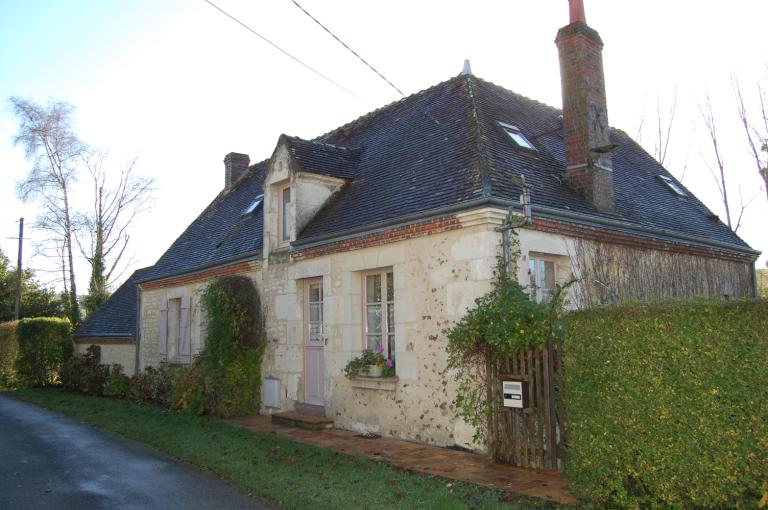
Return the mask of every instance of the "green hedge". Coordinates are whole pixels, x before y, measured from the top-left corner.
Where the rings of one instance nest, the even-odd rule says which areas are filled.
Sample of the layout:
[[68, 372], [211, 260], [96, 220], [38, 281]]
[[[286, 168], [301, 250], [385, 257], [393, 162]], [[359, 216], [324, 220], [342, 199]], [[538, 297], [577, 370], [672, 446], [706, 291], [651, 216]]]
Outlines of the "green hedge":
[[573, 313], [565, 320], [564, 399], [567, 416], [567, 473], [573, 488], [583, 500], [601, 507], [622, 508], [755, 508], [768, 480], [768, 302], [741, 302], [733, 303], [680, 303], [654, 306], [624, 305]]
[[14, 367], [18, 349], [18, 344], [16, 336], [16, 330], [18, 321], [11, 321], [0, 323], [0, 389], [13, 387], [15, 383], [15, 369]]
[[46, 386], [54, 384], [59, 381], [59, 372], [64, 364], [73, 356], [74, 346], [70, 335], [71, 331], [71, 326], [68, 319], [53, 318], [34, 318], [20, 320], [17, 327], [18, 355], [15, 364], [19, 384], [31, 386]]

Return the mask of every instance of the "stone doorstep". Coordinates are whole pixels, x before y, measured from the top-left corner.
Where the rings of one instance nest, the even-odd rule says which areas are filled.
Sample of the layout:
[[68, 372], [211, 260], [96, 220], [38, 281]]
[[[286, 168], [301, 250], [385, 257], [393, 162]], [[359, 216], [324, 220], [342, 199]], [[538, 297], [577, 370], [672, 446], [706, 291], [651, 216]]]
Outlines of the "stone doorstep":
[[328, 429], [333, 427], [333, 420], [325, 417], [318, 416], [291, 411], [286, 411], [271, 415], [271, 421], [276, 424], [286, 426], [313, 430]]
[[294, 411], [300, 414], [315, 416], [326, 418], [326, 411], [324, 406], [304, 403], [296, 402]]

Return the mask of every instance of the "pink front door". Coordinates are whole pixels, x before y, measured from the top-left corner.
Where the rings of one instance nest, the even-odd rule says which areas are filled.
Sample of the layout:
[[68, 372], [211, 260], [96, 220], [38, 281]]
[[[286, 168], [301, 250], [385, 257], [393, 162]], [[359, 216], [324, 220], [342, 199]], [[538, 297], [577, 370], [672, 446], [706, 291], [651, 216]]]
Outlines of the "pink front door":
[[305, 403], [324, 406], [324, 350], [325, 340], [323, 328], [323, 296], [322, 279], [305, 280], [304, 287], [304, 385]]

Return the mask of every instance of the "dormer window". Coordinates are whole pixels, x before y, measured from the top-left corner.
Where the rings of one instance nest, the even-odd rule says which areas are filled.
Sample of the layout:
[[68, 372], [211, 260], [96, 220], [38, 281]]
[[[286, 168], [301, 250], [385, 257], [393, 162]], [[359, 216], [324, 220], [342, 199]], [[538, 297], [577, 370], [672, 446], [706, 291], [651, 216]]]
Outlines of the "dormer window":
[[260, 193], [254, 200], [246, 209], [244, 209], [241, 216], [246, 216], [251, 214], [260, 206], [263, 201], [264, 195]]
[[664, 175], [658, 175], [657, 177], [668, 187], [677, 195], [681, 197], [686, 197], [687, 193], [670, 178]]
[[289, 243], [291, 239], [291, 226], [293, 222], [293, 218], [291, 206], [291, 189], [289, 184], [287, 184], [278, 191], [279, 201], [279, 245], [285, 245]]
[[517, 148], [532, 151], [538, 151], [535, 147], [522, 133], [518, 126], [499, 121], [497, 121], [497, 124], [510, 139], [514, 143]]

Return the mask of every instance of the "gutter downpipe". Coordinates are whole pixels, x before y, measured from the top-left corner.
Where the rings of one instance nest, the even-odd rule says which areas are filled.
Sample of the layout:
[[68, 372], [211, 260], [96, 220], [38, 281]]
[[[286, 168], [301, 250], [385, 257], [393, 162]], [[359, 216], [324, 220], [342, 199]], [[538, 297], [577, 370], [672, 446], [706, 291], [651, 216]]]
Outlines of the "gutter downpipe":
[[140, 365], [140, 355], [141, 333], [141, 288], [137, 283], [136, 312], [136, 324], [135, 341], [136, 345], [135, 354], [135, 358], [134, 375], [138, 375], [140, 370], [139, 363]]

